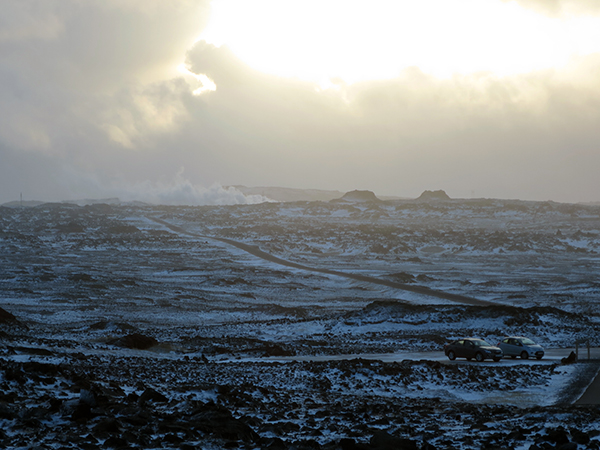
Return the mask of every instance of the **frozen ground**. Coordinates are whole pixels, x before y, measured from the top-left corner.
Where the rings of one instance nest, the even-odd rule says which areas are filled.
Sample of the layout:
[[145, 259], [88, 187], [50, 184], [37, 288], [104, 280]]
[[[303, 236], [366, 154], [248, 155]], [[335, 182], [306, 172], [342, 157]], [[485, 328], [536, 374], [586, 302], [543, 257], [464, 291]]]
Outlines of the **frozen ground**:
[[[438, 353], [446, 341], [471, 334], [495, 342], [505, 334], [523, 334], [558, 352], [585, 339], [598, 348], [600, 288], [600, 207], [564, 204], [499, 200], [399, 201], [377, 202], [299, 202], [238, 206], [190, 207], [45, 204], [25, 209], [0, 207], [0, 305], [6, 312], [1, 334], [0, 448], [104, 448], [223, 448], [531, 448], [554, 448], [567, 443], [593, 448], [600, 447], [599, 409], [570, 406], [597, 371], [596, 363], [561, 364], [559, 357], [539, 361], [448, 362]], [[226, 238], [249, 244], [280, 258], [311, 267], [359, 274], [481, 299], [493, 305], [466, 305], [366, 282], [277, 265], [213, 238]], [[419, 355], [402, 360], [390, 360], [389, 354]], [[152, 219], [160, 219], [186, 232], [176, 232]]]

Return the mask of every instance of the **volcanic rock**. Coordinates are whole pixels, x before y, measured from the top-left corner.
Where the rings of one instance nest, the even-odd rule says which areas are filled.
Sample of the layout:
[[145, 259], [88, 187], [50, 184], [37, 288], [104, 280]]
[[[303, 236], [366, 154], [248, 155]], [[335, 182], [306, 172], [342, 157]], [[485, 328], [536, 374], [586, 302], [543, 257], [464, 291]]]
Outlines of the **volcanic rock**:
[[446, 191], [440, 190], [433, 191], [425, 190], [417, 199], [417, 200], [428, 201], [451, 200], [451, 198], [444, 192]]
[[377, 431], [372, 437], [370, 443], [373, 448], [379, 450], [417, 450], [418, 447], [415, 441], [409, 439], [399, 438], [391, 435], [383, 431]]
[[143, 407], [148, 401], [161, 402], [165, 402], [169, 399], [164, 395], [152, 388], [147, 388], [142, 394], [139, 399], [139, 404]]
[[561, 359], [561, 364], [565, 365], [570, 364], [576, 363], [578, 359], [577, 356], [577, 354], [573, 351], [572, 350], [568, 357], [565, 357]]
[[547, 430], [547, 440], [558, 445], [568, 443], [569, 441], [569, 436], [567, 431], [563, 427], [559, 427], [553, 429], [551, 428]]
[[355, 191], [350, 191], [343, 195], [339, 200], [343, 201], [356, 202], [378, 202], [382, 201], [371, 191], [365, 190], [353, 190]]
[[271, 344], [264, 347], [264, 356], [267, 357], [271, 356], [275, 357], [286, 356], [294, 356], [295, 352], [287, 350], [276, 344]]
[[200, 431], [223, 439], [248, 442], [253, 441], [255, 442], [259, 440], [258, 434], [242, 421], [233, 417], [230, 411], [223, 406], [212, 403], [207, 403], [202, 410], [198, 411], [191, 417], [189, 422], [192, 427]]
[[2, 308], [0, 308], [0, 324], [14, 324], [18, 322], [18, 321], [14, 315], [8, 312]]
[[116, 346], [133, 349], [139, 349], [144, 350], [155, 346], [159, 343], [155, 338], [147, 336], [142, 335], [138, 333], [134, 333], [111, 341], [109, 343]]
[[578, 444], [585, 445], [589, 443], [590, 441], [590, 436], [589, 434], [578, 429], [572, 428], [570, 431], [571, 436], [574, 442]]

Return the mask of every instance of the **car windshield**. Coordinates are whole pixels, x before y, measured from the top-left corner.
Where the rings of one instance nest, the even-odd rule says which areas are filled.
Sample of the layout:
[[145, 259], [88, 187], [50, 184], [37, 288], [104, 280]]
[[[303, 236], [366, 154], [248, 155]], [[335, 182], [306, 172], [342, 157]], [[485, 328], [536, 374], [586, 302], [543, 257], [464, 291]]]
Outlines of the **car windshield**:
[[521, 340], [520, 338], [521, 343], [525, 345], [535, 345], [535, 342], [530, 339], [526, 338], [522, 338]]
[[479, 347], [484, 346], [490, 346], [490, 344], [483, 340], [479, 339], [475, 340], [472, 340], [472, 341], [474, 345]]

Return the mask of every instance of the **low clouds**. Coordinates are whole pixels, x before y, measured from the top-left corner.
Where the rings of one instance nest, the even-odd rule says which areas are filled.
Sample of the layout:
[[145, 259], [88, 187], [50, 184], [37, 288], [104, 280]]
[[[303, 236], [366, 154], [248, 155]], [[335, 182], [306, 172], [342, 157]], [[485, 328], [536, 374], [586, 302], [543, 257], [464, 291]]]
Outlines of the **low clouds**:
[[[319, 84], [260, 73], [239, 60], [230, 49], [195, 40], [208, 20], [208, 1], [151, 1], [7, 0], [0, 28], [0, 203], [17, 199], [21, 191], [27, 199], [54, 200], [114, 197], [175, 204], [232, 203], [263, 201], [220, 186], [241, 184], [348, 190], [370, 189], [381, 195], [417, 196], [425, 189], [445, 189], [452, 197], [476, 196], [566, 201], [599, 201], [600, 183], [592, 168], [600, 165], [596, 144], [600, 141], [600, 58], [598, 54], [574, 56], [566, 67], [506, 77], [481, 72], [438, 79], [412, 66], [391, 79], [347, 84], [337, 79], [325, 88]], [[206, 75], [216, 83], [216, 90], [194, 95], [199, 82], [174, 70], [183, 62], [192, 73]], [[572, 2], [570, 7], [593, 9], [593, 2]], [[561, 10], [568, 2], [555, 2], [555, 12]], [[529, 0], [528, 7], [540, 6]]]
[[[577, 200], [591, 199], [598, 184], [591, 178], [577, 179], [576, 173], [599, 161], [590, 144], [600, 139], [596, 124], [600, 116], [600, 84], [594, 75], [600, 68], [600, 61], [594, 56], [575, 60], [563, 71], [551, 69], [512, 77], [500, 77], [484, 73], [441, 79], [426, 75], [416, 68], [406, 70], [393, 80], [359, 83], [324, 92], [310, 83], [258, 74], [235, 61], [226, 49], [218, 49], [202, 43], [188, 53], [189, 67], [216, 78], [218, 89], [204, 100], [210, 107], [210, 121], [226, 122], [231, 145], [237, 147], [238, 159], [250, 151], [255, 161], [252, 172], [280, 183], [299, 179], [293, 175], [299, 171], [306, 177], [307, 183], [328, 181], [327, 188], [370, 188], [380, 192], [391, 192], [390, 186], [411, 196], [428, 187], [453, 187], [459, 196], [470, 196], [474, 192], [488, 196], [523, 197], [524, 191], [538, 199]], [[567, 172], [574, 177], [569, 186], [554, 183]], [[585, 156], [577, 161], [570, 157], [575, 148]], [[272, 173], [272, 166], [277, 167], [278, 176]]]

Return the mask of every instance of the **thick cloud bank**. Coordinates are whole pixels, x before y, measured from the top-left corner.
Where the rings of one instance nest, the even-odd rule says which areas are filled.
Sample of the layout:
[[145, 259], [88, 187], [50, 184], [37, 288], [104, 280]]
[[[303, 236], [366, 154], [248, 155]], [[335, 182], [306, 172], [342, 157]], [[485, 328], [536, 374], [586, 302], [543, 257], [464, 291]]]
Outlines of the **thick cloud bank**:
[[[600, 156], [596, 146], [600, 139], [600, 53], [573, 55], [565, 66], [505, 77], [483, 72], [437, 78], [414, 66], [389, 79], [348, 84], [336, 79], [322, 84], [264, 74], [245, 64], [227, 47], [196, 40], [210, 17], [209, 0], [146, 1], [138, 0], [6, 0], [0, 26], [0, 203], [17, 199], [58, 200], [115, 196], [125, 199], [178, 204], [237, 203], [260, 201], [220, 187], [229, 185], [272, 186], [341, 190], [368, 189], [379, 195], [415, 197], [425, 190], [443, 189], [452, 197], [491, 197], [565, 201], [598, 201]], [[520, 0], [519, 5], [536, 10], [547, 4], [541, 18], [577, 10], [579, 14], [597, 14], [596, 2]], [[185, 179], [168, 180], [185, 166]], [[205, 75], [217, 85], [210, 91]], [[188, 71], [176, 71], [184, 62]]]

